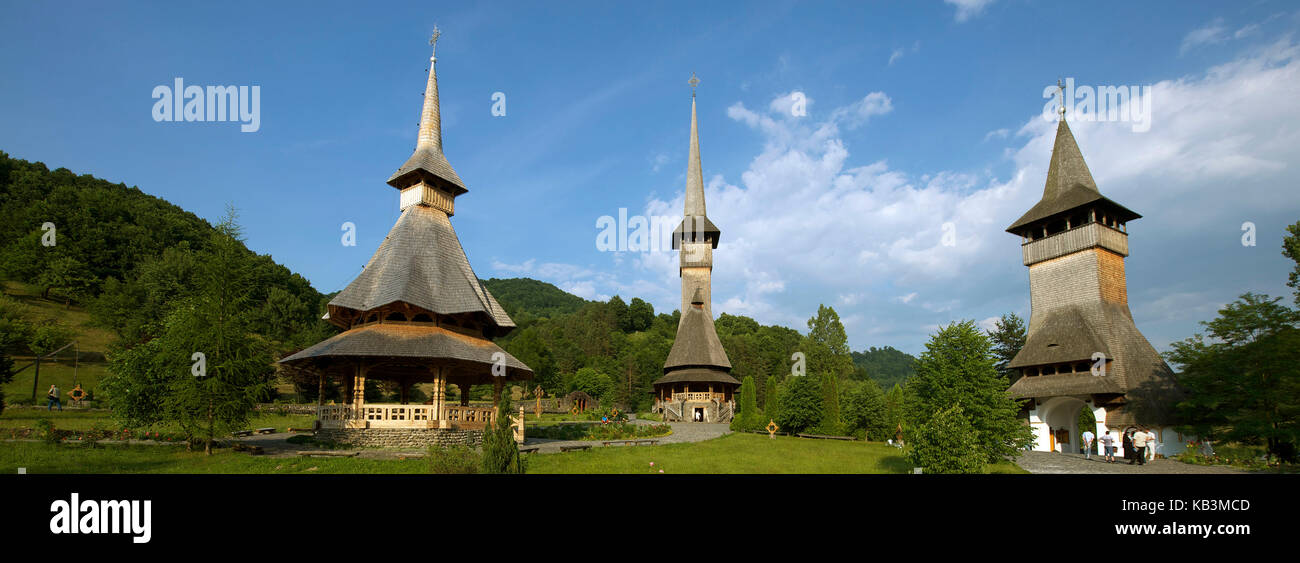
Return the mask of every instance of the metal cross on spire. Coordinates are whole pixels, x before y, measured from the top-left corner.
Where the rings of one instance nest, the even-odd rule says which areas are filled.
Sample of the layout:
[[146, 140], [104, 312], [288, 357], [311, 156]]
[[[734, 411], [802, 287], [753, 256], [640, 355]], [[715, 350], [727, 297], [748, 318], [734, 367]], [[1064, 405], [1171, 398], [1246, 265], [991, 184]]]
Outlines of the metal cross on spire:
[[1059, 76], [1057, 86], [1058, 86], [1059, 102], [1058, 112], [1061, 120], [1064, 120], [1065, 112], [1064, 94], [1063, 85]]
[[693, 71], [692, 76], [689, 81], [688, 79], [688, 83], [692, 88], [692, 96], [695, 97], [695, 89], [700, 82], [700, 81], [697, 77]]
[[441, 34], [439, 28], [435, 25], [431, 36], [429, 42], [435, 53], [436, 51], [436, 43]]

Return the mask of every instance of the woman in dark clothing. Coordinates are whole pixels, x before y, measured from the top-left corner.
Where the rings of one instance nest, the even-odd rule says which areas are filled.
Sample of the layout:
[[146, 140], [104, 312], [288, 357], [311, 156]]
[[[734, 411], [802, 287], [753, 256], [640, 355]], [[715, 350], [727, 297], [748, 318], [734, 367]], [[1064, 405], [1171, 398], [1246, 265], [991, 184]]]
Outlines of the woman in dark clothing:
[[1132, 441], [1134, 430], [1133, 428], [1127, 428], [1123, 434], [1122, 445], [1124, 452], [1124, 459], [1132, 461], [1133, 447]]

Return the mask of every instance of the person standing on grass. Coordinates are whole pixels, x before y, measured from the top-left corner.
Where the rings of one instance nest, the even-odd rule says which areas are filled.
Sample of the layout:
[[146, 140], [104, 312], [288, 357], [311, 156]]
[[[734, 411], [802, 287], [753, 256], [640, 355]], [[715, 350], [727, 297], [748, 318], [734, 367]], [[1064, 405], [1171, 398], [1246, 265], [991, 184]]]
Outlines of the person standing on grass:
[[1085, 457], [1086, 460], [1090, 460], [1092, 445], [1095, 436], [1091, 430], [1085, 430], [1082, 435]]
[[1114, 463], [1114, 452], [1115, 448], [1114, 443], [1114, 438], [1109, 430], [1104, 433], [1100, 439], [1103, 449], [1106, 463]]
[[60, 397], [60, 391], [58, 387], [52, 384], [47, 394], [47, 411], [52, 410], [53, 407], [57, 405], [61, 413], [62, 407]]
[[1145, 457], [1146, 453], [1147, 437], [1148, 436], [1145, 430], [1140, 428], [1133, 434], [1132, 441], [1134, 452], [1133, 457], [1130, 461], [1130, 465], [1136, 462], [1139, 465], [1145, 465], [1146, 461]]

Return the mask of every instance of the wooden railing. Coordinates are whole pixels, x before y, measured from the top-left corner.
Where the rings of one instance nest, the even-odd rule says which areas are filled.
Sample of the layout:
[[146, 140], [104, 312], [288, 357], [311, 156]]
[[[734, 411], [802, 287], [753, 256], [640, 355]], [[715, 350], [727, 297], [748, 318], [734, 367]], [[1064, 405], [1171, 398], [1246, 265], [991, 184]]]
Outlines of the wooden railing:
[[673, 393], [672, 401], [680, 402], [683, 401], [695, 402], [704, 401], [712, 401], [723, 402], [725, 399], [725, 394], [720, 393], [698, 392]]
[[442, 420], [448, 421], [454, 428], [484, 429], [495, 421], [495, 407], [450, 406], [444, 407]]
[[443, 420], [450, 428], [485, 429], [495, 421], [496, 407], [476, 407], [447, 405], [442, 408], [441, 416], [436, 416], [437, 412], [433, 405], [411, 404], [364, 404], [359, 407], [352, 405], [323, 405], [318, 408], [317, 418], [323, 428], [437, 428], [443, 425]]
[[1042, 238], [1026, 242], [1022, 246], [1023, 264], [1029, 265], [1095, 246], [1107, 249], [1124, 256], [1129, 254], [1126, 233], [1099, 223], [1089, 223]]

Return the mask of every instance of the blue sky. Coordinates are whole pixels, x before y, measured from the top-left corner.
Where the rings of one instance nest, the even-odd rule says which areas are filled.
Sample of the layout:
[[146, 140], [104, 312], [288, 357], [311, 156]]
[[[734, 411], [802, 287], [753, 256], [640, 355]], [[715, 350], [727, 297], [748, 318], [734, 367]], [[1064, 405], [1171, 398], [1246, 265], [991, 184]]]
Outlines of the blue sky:
[[[691, 72], [697, 73], [701, 142], [710, 216], [724, 233], [715, 257], [714, 309], [800, 329], [821, 302], [835, 306], [846, 323], [853, 349], [889, 345], [916, 353], [935, 326], [966, 317], [985, 323], [1007, 310], [1029, 315], [1028, 277], [1014, 236], [1001, 232], [1040, 197], [1055, 124], [1043, 118], [1043, 89], [1063, 76], [1083, 85], [1151, 86], [1154, 108], [1149, 131], [1135, 132], [1129, 123], [1080, 121], [1072, 126], [1102, 193], [1146, 216], [1130, 224], [1129, 295], [1136, 321], [1158, 348], [1189, 335], [1219, 307], [1247, 289], [1283, 296], [1288, 263], [1279, 253], [1283, 227], [1300, 219], [1300, 202], [1292, 172], [1300, 163], [1300, 12], [1290, 2], [1091, 4], [1087, 10], [1047, 1], [969, 0], [959, 2], [817, 3], [222, 3], [213, 5], [66, 3], [10, 3], [0, 24], [0, 151], [135, 186], [213, 220], [231, 203], [240, 209], [248, 245], [305, 275], [324, 293], [341, 289], [360, 270], [398, 216], [397, 193], [383, 182], [408, 157], [414, 144], [429, 53], [426, 39], [435, 22], [441, 29], [438, 69], [446, 155], [471, 191], [458, 199], [453, 223], [479, 277], [534, 276], [588, 298], [643, 296], [663, 312], [677, 307], [676, 254], [598, 252], [596, 219], [617, 213], [679, 215], [685, 179]], [[261, 130], [243, 134], [235, 123], [155, 123], [151, 91], [179, 76], [196, 85], [260, 85]], [[808, 100], [806, 116], [791, 116], [788, 102], [796, 91]], [[341, 224], [357, 225], [357, 246], [340, 245]], [[1257, 226], [1257, 247], [1241, 246], [1241, 224]], [[506, 94], [506, 116], [491, 115], [493, 92]], [[956, 244], [940, 244], [944, 223], [955, 225]]]

